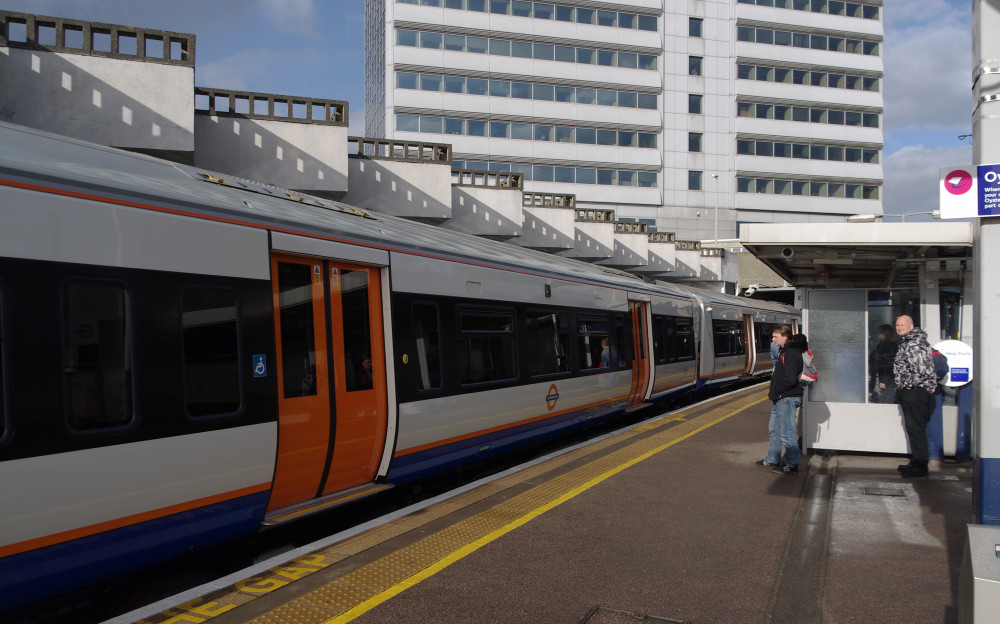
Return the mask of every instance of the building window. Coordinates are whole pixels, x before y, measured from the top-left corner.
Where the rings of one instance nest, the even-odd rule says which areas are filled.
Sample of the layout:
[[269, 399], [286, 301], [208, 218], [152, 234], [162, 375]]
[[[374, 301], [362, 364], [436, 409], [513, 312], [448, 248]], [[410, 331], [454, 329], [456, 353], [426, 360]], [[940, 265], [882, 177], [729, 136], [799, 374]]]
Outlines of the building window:
[[690, 152], [702, 152], [702, 133], [688, 132], [688, 148]]
[[699, 94], [689, 94], [688, 98], [689, 100], [689, 105], [688, 107], [689, 113], [696, 114], [701, 114], [702, 112], [703, 96]]
[[688, 171], [688, 190], [702, 190], [702, 181], [703, 171]]
[[689, 20], [689, 37], [703, 37], [703, 19], [691, 17]]
[[703, 57], [695, 56], [689, 56], [689, 75], [695, 76], [699, 76], [703, 75]]

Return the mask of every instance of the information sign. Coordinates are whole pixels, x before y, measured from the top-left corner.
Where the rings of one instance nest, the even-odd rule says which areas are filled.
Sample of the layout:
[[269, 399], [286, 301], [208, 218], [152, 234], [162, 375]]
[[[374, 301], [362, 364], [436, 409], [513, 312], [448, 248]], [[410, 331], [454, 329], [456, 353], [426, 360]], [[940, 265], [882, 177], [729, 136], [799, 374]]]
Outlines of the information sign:
[[933, 348], [938, 350], [948, 358], [949, 372], [942, 383], [947, 386], [956, 387], [964, 385], [973, 380], [973, 351], [971, 346], [958, 340], [945, 340], [934, 344]]
[[1000, 215], [1000, 164], [992, 165], [980, 165], [978, 168], [978, 181], [979, 189], [978, 216], [995, 216]]

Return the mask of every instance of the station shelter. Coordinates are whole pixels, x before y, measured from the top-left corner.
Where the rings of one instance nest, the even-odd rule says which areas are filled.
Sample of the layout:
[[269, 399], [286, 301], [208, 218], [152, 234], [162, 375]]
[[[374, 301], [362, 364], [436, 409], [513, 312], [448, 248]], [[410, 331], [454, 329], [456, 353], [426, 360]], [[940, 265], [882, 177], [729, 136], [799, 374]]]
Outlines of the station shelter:
[[[740, 240], [744, 247], [796, 289], [795, 305], [803, 310], [803, 331], [807, 336], [820, 377], [807, 389], [802, 412], [802, 447], [806, 449], [906, 454], [909, 450], [900, 407], [872, 386], [873, 352], [879, 344], [879, 326], [893, 326], [888, 339], [898, 339], [894, 330], [895, 318], [905, 314], [913, 317], [915, 325], [926, 331], [930, 345], [956, 345], [971, 353], [973, 342], [973, 226], [969, 222], [938, 222], [924, 223], [742, 224]], [[934, 396], [937, 406], [928, 429], [932, 460], [950, 456], [964, 462], [970, 459], [973, 398], [970, 366]]]

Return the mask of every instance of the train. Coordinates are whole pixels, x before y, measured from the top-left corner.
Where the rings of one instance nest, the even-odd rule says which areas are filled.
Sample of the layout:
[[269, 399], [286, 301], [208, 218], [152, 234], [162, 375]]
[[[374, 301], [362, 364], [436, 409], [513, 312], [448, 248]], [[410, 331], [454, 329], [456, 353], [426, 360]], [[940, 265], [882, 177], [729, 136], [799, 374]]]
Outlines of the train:
[[800, 323], [800, 311], [784, 305], [652, 282], [618, 270], [472, 236], [249, 180], [0, 122], [0, 612], [301, 519], [384, 489], [409, 484], [712, 386], [769, 375], [771, 326]]

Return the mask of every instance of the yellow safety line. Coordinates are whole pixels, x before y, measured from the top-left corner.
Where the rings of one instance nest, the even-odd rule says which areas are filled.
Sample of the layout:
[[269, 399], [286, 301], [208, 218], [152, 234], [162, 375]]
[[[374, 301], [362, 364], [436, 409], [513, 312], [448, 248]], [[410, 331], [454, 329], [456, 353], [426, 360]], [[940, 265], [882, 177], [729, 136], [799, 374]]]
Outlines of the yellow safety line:
[[341, 624], [352, 620], [440, 571], [493, 541], [609, 478], [650, 457], [767, 399], [765, 397], [740, 407], [717, 419], [699, 427], [681, 436], [633, 458], [599, 475], [525, 514], [504, 526], [452, 552], [436, 562], [347, 611], [325, 621], [324, 624]]

